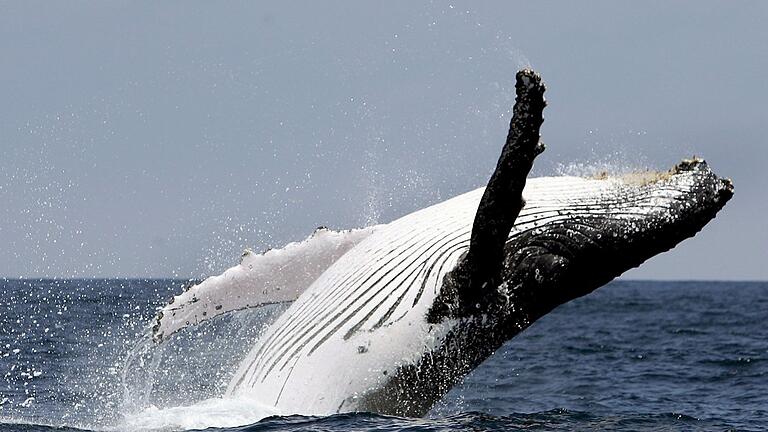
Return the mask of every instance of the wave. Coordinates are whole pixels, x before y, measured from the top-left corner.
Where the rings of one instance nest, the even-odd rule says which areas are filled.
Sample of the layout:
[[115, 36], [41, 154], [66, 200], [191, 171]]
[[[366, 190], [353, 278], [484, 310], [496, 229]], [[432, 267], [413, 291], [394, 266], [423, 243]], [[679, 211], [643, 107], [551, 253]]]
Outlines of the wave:
[[[327, 416], [275, 415], [266, 407], [257, 405], [247, 400], [213, 399], [189, 406], [164, 409], [150, 408], [127, 419], [123, 423], [95, 431], [102, 432], [163, 431], [196, 430], [231, 432], [300, 431], [312, 430], [318, 432], [372, 430], [407, 430], [419, 432], [436, 432], [464, 430], [479, 431], [581, 430], [647, 431], [672, 430], [750, 430], [750, 425], [740, 424], [728, 424], [717, 418], [704, 419], [676, 412], [642, 413], [614, 413], [608, 414], [569, 410], [563, 408], [530, 413], [514, 413], [498, 416], [480, 412], [465, 412], [443, 417], [411, 418], [388, 416], [370, 413], [345, 413]], [[0, 418], [0, 430], [12, 432], [84, 432], [90, 429], [19, 422]]]

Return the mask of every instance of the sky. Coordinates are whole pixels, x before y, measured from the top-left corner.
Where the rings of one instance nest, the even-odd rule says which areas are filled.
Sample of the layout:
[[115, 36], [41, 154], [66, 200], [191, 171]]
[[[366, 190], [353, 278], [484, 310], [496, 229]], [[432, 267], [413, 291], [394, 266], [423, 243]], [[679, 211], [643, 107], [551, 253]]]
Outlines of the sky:
[[767, 151], [768, 2], [352, 2], [0, 2], [0, 277], [206, 277], [236, 264], [245, 247], [258, 251], [306, 238], [318, 225], [343, 229], [385, 222], [485, 184], [494, 167], [505, 138], [514, 97], [514, 73], [521, 67], [534, 67], [548, 85], [543, 135], [548, 150], [538, 158], [532, 175], [582, 174], [600, 170], [667, 169], [692, 154], [706, 158], [717, 174], [734, 179], [736, 195], [723, 211], [700, 234], [624, 275], [634, 279], [768, 279], [768, 190]]

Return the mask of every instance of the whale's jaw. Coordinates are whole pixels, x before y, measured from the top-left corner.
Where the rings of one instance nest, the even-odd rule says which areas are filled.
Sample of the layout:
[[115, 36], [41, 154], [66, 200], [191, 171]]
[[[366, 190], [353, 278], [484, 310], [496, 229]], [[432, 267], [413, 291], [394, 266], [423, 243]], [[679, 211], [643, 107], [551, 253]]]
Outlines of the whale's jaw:
[[[590, 193], [559, 208], [556, 217], [542, 209], [540, 223], [536, 228], [525, 228], [519, 219], [504, 247], [503, 281], [486, 303], [475, 305], [478, 312], [467, 315], [456, 312], [467, 309], [456, 306], [461, 297], [445, 288], [451, 285], [443, 283], [443, 290], [430, 311], [431, 321], [454, 322], [452, 329], [438, 348], [426, 353], [418, 363], [401, 367], [385, 385], [366, 394], [359, 404], [360, 409], [399, 415], [421, 416], [464, 376], [475, 368], [503, 344], [559, 305], [589, 293], [631, 268], [693, 236], [709, 222], [733, 195], [732, 181], [717, 177], [701, 159], [683, 161], [667, 173], [642, 173], [602, 180], [616, 183], [602, 192]], [[537, 210], [526, 208], [521, 215], [522, 220], [532, 220]], [[435, 311], [440, 311], [441, 318], [435, 320]], [[531, 200], [530, 204], [538, 207], [538, 200]]]
[[733, 186], [730, 180], [718, 177], [702, 159], [683, 160], [668, 172], [625, 176], [624, 186], [617, 189], [613, 194], [593, 203], [583, 202], [584, 208], [562, 209], [570, 215], [566, 219], [549, 224], [545, 233], [530, 233], [505, 244], [504, 282], [499, 289], [501, 298], [508, 299], [526, 312], [515, 320], [513, 328], [524, 322], [531, 322], [563, 303], [589, 293], [630, 269], [638, 266], [653, 256], [671, 249], [685, 239], [692, 237], [714, 218], [733, 195]]

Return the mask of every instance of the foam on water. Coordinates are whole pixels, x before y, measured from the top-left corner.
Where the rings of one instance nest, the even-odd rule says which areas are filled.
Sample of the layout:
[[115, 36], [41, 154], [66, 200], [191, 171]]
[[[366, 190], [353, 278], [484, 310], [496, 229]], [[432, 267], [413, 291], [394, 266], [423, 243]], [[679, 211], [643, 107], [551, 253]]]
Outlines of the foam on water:
[[126, 416], [123, 423], [113, 429], [121, 431], [171, 430], [202, 429], [213, 427], [233, 427], [251, 424], [270, 416], [281, 414], [272, 407], [261, 404], [254, 400], [246, 398], [211, 398], [186, 406], [178, 406], [161, 409], [154, 406], [149, 407], [140, 412]]

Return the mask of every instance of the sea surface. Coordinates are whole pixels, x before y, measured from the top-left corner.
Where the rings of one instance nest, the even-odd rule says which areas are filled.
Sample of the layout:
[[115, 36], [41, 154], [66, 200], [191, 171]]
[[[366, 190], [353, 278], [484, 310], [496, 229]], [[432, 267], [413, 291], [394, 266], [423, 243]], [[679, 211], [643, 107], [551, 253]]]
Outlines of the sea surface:
[[159, 347], [146, 338], [157, 307], [179, 292], [184, 280], [0, 280], [0, 430], [20, 431], [133, 430], [175, 430], [234, 424], [241, 427], [217, 427], [209, 430], [243, 431], [302, 430], [320, 431], [585, 430], [639, 431], [697, 430], [768, 430], [768, 282], [677, 282], [617, 281], [555, 310], [505, 345], [444, 398], [425, 418], [398, 418], [367, 413], [343, 414], [324, 417], [282, 416], [243, 401], [228, 401], [220, 398], [237, 363], [268, 322], [281, 312], [283, 305], [236, 313], [186, 331]]

